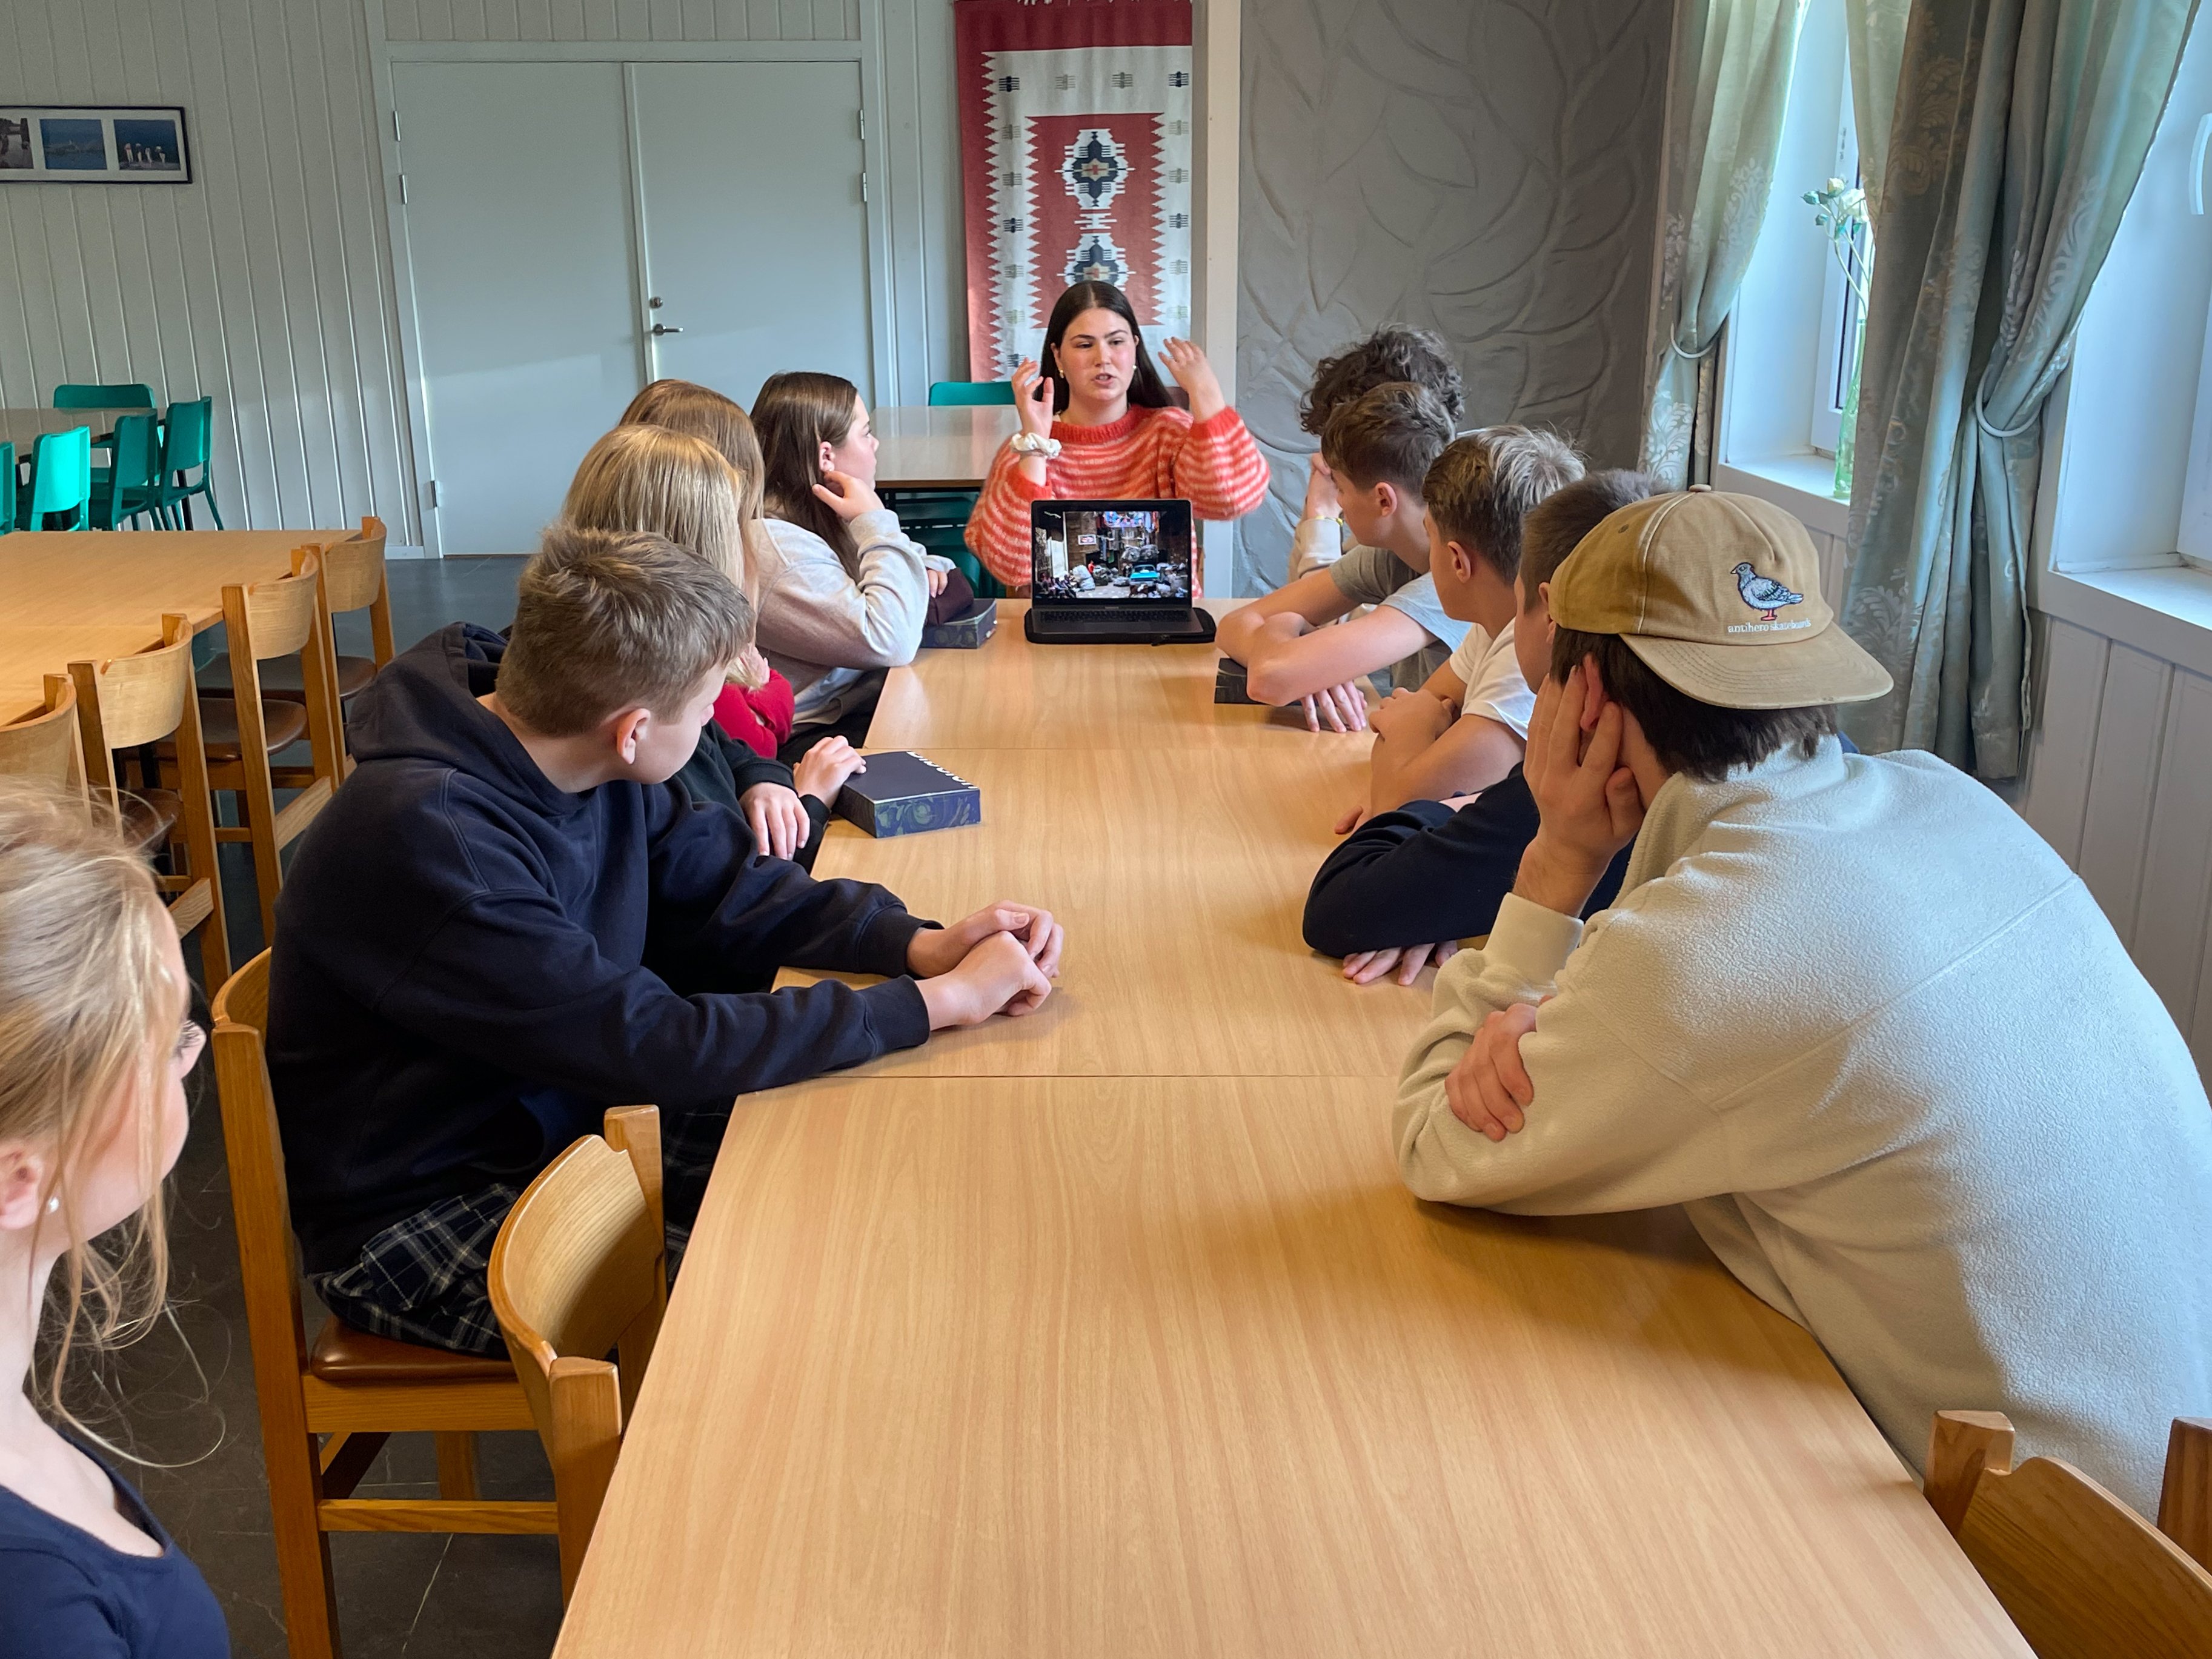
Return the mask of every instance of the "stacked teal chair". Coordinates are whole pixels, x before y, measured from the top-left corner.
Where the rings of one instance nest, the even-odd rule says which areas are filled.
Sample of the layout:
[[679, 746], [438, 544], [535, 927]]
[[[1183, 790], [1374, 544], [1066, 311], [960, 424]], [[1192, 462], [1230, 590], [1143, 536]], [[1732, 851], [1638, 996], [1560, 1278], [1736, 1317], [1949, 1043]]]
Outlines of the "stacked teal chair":
[[153, 414], [118, 416], [113, 434], [113, 465], [93, 471], [91, 480], [91, 517], [93, 528], [113, 531], [149, 513], [166, 529], [170, 518], [162, 501], [161, 453]]
[[152, 410], [156, 406], [150, 386], [143, 383], [115, 383], [112, 384], [64, 383], [55, 387], [52, 407], [58, 410], [112, 408]]
[[[955, 489], [910, 489], [882, 491], [885, 503], [899, 514], [902, 528], [911, 538], [928, 550], [951, 558], [981, 598], [1001, 597], [1006, 591], [964, 546], [964, 530], [977, 498], [977, 491]], [[1011, 406], [1013, 400], [1011, 381], [933, 381], [927, 398], [931, 407]]]
[[88, 527], [90, 497], [90, 434], [88, 427], [79, 427], [63, 433], [41, 434], [35, 442], [30, 489], [17, 518], [17, 528], [30, 530], [48, 528], [45, 520], [51, 514], [64, 514], [70, 521], [52, 527], [77, 531]]
[[947, 381], [932, 382], [927, 401], [932, 407], [996, 405], [1012, 405], [1013, 393], [1011, 381]]
[[[224, 528], [211, 489], [210, 461], [212, 398], [201, 399], [171, 404], [165, 421], [161, 446], [160, 506], [173, 523], [179, 514], [183, 527], [191, 528], [191, 497], [203, 496], [217, 528]], [[185, 477], [198, 468], [197, 480]]]
[[15, 529], [16, 500], [18, 488], [17, 461], [14, 446], [11, 441], [0, 442], [0, 535], [7, 534]]

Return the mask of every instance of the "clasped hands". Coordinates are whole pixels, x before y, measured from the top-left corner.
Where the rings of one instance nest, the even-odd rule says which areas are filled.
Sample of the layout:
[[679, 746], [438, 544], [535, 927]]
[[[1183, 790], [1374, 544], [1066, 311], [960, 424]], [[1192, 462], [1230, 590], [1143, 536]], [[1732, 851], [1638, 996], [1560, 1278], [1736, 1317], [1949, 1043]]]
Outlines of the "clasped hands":
[[1051, 994], [1064, 944], [1064, 930], [1045, 909], [1016, 902], [1001, 900], [947, 927], [921, 929], [910, 940], [907, 959], [927, 1007], [932, 1030], [981, 1024], [997, 1012], [1020, 1018], [1035, 1011]]

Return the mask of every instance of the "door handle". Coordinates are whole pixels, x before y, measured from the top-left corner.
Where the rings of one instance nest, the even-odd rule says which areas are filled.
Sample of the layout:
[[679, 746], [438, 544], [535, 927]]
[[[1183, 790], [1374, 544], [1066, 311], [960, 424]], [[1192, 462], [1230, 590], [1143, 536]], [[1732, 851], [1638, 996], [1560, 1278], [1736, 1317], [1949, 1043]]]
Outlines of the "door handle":
[[675, 335], [683, 332], [681, 326], [670, 326], [655, 322], [649, 331], [654, 336]]

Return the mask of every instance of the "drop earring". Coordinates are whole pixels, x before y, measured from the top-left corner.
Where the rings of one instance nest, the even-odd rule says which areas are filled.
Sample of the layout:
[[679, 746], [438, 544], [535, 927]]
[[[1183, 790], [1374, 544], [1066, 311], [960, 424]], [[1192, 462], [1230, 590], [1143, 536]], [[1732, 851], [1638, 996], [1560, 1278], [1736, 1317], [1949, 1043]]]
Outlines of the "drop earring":
[[61, 1203], [60, 1197], [57, 1194], [50, 1197], [46, 1207], [48, 1213], [54, 1213], [58, 1212]]

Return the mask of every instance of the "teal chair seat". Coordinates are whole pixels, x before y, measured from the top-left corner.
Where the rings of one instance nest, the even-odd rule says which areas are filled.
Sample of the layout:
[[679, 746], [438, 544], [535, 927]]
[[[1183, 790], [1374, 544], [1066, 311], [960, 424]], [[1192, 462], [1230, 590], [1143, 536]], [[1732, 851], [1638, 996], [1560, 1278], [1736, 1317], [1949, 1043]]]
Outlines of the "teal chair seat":
[[1012, 405], [1014, 400], [1011, 381], [934, 381], [929, 388], [928, 404], [933, 407], [993, 405]]
[[46, 529], [49, 515], [64, 515], [69, 522], [50, 527], [72, 531], [88, 527], [91, 495], [90, 433], [88, 427], [79, 427], [65, 432], [40, 435], [33, 448], [31, 486], [17, 517], [17, 528], [30, 530]]
[[112, 384], [65, 383], [55, 386], [52, 407], [58, 410], [109, 408], [155, 409], [155, 404], [150, 386], [143, 383], [115, 383]]

